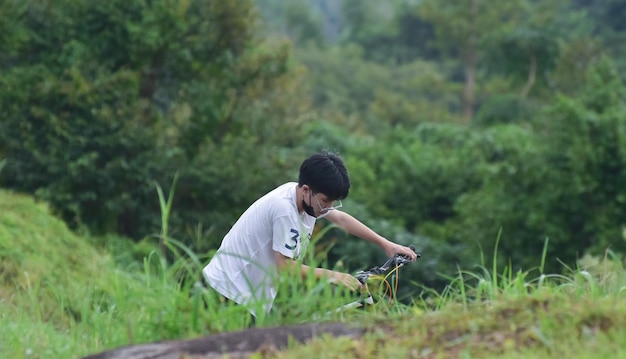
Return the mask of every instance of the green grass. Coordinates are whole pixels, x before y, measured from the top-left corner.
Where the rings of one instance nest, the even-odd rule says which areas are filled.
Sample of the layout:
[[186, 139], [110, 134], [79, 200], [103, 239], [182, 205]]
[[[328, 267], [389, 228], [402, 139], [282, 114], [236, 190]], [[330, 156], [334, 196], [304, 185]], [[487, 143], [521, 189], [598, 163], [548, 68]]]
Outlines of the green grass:
[[[127, 240], [113, 236], [94, 238], [75, 234], [51, 214], [47, 206], [26, 196], [0, 191], [0, 358], [74, 358], [127, 344], [189, 338], [245, 328], [247, 313], [242, 307], [219, 302], [199, 283], [201, 270], [211, 253], [194, 253], [168, 234], [166, 225], [159, 237], [134, 244]], [[551, 358], [564, 355], [577, 358], [626, 357], [626, 277], [621, 257], [609, 252], [605, 258], [583, 257], [580, 268], [569, 268], [567, 275], [544, 274], [542, 268], [517, 272], [484, 263], [472, 271], [460, 270], [443, 292], [427, 291], [411, 305], [382, 302], [366, 311], [353, 311], [322, 316], [348, 301], [347, 293], [333, 290], [328, 285], [315, 281], [284, 280], [274, 313], [260, 320], [260, 326], [275, 326], [323, 319], [349, 322], [372, 328], [373, 332], [357, 342], [339, 338], [321, 338], [307, 345], [295, 345], [287, 352], [274, 354], [279, 357], [312, 357], [345, 358], [348, 353], [357, 358], [402, 357], [433, 358]], [[310, 264], [326, 266], [323, 257], [311, 254], [307, 259]], [[168, 211], [168, 199], [159, 192], [164, 212]]]

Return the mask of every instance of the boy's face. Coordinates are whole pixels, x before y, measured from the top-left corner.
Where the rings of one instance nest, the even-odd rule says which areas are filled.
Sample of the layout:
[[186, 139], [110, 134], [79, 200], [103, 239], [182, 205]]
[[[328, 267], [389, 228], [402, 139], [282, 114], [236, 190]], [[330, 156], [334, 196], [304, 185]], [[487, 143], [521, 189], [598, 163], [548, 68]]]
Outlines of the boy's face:
[[[327, 215], [330, 211], [341, 207], [342, 205], [341, 200], [335, 201], [333, 200], [323, 193], [317, 193], [313, 192], [309, 187], [308, 190], [308, 204], [303, 199], [303, 207], [306, 212], [310, 215], [316, 218], [322, 218]], [[304, 197], [307, 198], [306, 194]]]

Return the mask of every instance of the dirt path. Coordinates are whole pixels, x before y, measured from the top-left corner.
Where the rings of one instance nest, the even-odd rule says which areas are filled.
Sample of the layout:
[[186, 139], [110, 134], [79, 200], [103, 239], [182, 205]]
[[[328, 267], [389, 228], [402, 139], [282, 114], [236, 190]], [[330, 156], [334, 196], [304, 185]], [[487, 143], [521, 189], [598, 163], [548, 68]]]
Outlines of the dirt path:
[[311, 324], [295, 326], [287, 326], [271, 328], [255, 328], [234, 332], [223, 333], [189, 340], [160, 342], [127, 346], [87, 356], [81, 359], [205, 359], [220, 358], [227, 354], [229, 359], [246, 358], [256, 352], [270, 352], [286, 348], [290, 341], [295, 341], [303, 343], [321, 335], [344, 336], [355, 338], [361, 338], [365, 333], [365, 329], [353, 328], [341, 323], [327, 323], [323, 324]]

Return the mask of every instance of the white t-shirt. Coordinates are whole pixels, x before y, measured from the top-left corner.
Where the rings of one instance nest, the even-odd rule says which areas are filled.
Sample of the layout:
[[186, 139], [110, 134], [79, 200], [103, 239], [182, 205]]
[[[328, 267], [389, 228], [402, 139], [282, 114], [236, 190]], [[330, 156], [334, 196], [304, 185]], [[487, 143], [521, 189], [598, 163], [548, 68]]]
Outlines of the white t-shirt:
[[277, 293], [275, 282], [277, 275], [275, 256], [275, 251], [289, 258], [298, 259], [304, 257], [315, 223], [316, 219], [308, 214], [298, 212], [296, 194], [297, 182], [289, 182], [278, 187], [253, 203], [241, 216], [225, 236], [219, 249], [209, 263], [203, 270], [203, 275], [209, 285], [221, 294], [239, 304], [245, 305], [255, 316], [259, 303], [267, 313], [270, 309]]

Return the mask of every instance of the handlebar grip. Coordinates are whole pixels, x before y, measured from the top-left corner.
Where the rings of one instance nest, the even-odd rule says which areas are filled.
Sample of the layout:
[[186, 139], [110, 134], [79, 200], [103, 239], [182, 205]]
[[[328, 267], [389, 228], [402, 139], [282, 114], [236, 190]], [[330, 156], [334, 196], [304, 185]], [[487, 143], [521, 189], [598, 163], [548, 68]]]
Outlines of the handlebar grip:
[[365, 284], [368, 278], [368, 275], [364, 272], [359, 272], [354, 275], [355, 278], [361, 282], [361, 284]]
[[[414, 245], [409, 245], [408, 248], [412, 250], [417, 256], [417, 258], [420, 258], [421, 256], [420, 254], [416, 252], [416, 249]], [[402, 258], [406, 259], [410, 258], [409, 257], [405, 255], [398, 255], [400, 254], [396, 255]]]

